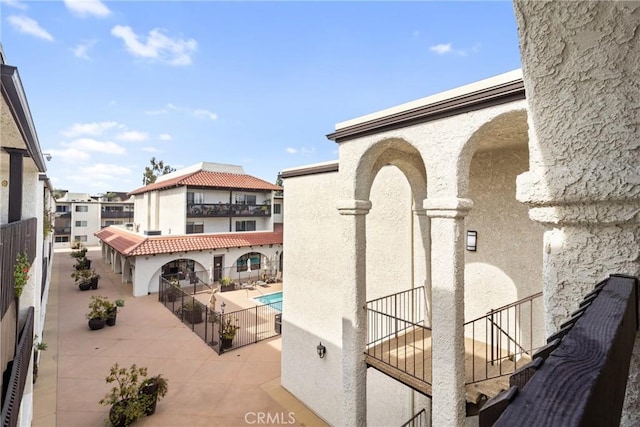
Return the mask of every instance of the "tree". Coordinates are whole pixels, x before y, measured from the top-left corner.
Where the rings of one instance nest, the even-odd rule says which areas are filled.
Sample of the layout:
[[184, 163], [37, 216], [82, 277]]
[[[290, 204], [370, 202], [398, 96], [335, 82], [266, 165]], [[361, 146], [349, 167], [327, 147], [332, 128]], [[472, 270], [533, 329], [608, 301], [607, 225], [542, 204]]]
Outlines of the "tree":
[[[283, 187], [283, 181], [282, 177], [280, 173], [278, 173], [276, 183], [275, 181], [275, 185], [282, 187]], [[284, 191], [280, 190], [275, 193], [278, 195], [282, 195]]]
[[147, 185], [155, 182], [158, 176], [165, 175], [176, 170], [167, 164], [166, 166], [162, 160], [156, 161], [156, 157], [152, 157], [150, 160], [151, 167], [147, 166], [143, 174], [143, 185]]

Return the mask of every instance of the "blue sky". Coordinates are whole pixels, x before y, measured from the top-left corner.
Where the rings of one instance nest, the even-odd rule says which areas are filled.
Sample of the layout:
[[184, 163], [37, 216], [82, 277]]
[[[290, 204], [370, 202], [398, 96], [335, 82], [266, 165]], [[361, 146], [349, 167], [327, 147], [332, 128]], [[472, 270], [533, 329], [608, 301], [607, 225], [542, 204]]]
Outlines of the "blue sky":
[[52, 154], [47, 173], [56, 188], [96, 194], [112, 191], [130, 191], [141, 186], [143, 171], [152, 155], [177, 168], [205, 161], [243, 165], [247, 173], [274, 183], [280, 169], [337, 159], [337, 145], [325, 137], [340, 122], [521, 67], [512, 2], [350, 2], [90, 1], [45, 1], [1, 0], [1, 40], [8, 64], [18, 66], [43, 151]]

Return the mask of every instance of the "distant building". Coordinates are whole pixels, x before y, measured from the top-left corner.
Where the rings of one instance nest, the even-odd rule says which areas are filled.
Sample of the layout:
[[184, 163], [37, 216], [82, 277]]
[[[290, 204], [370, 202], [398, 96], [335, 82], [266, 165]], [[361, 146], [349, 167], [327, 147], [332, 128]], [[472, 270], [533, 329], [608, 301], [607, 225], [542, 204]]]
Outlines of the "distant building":
[[[2, 408], [0, 426], [30, 426], [33, 418], [33, 378], [34, 364], [34, 347], [38, 341], [44, 341], [43, 331], [51, 274], [52, 249], [51, 212], [55, 203], [51, 194], [52, 188], [46, 173], [45, 158], [49, 156], [42, 153], [24, 89], [17, 68], [6, 64], [4, 54], [0, 45], [0, 61], [2, 98], [0, 108], [2, 135], [0, 139], [0, 335], [0, 365], [2, 369]], [[23, 283], [24, 276], [16, 275], [16, 267], [27, 274], [28, 279]], [[20, 286], [23, 290], [18, 298]]]
[[160, 275], [195, 273], [204, 282], [215, 282], [222, 277], [229, 277], [238, 283], [257, 280], [268, 274], [275, 275], [281, 272], [283, 199], [275, 194], [281, 187], [246, 174], [241, 166], [203, 162], [160, 177], [153, 183], [130, 192], [134, 202], [134, 218], [131, 224], [106, 227], [95, 234], [102, 242], [102, 256], [115, 272], [122, 273], [123, 283], [133, 282], [133, 295], [139, 296], [158, 291]]
[[70, 247], [71, 242], [79, 241], [88, 246], [99, 245], [99, 240], [94, 234], [101, 228], [112, 225], [120, 225], [133, 222], [133, 202], [126, 193], [118, 192], [109, 192], [102, 196], [91, 196], [86, 193], [73, 193], [67, 192], [56, 200], [56, 207], [55, 248]]

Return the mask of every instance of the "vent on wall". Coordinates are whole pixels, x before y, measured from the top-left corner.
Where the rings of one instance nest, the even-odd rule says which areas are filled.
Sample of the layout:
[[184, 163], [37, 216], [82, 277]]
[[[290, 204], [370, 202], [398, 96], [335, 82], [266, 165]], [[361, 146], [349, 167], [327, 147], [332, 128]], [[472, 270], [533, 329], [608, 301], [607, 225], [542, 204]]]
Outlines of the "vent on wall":
[[145, 230], [144, 233], [145, 235], [152, 236], [156, 236], [161, 235], [161, 230]]

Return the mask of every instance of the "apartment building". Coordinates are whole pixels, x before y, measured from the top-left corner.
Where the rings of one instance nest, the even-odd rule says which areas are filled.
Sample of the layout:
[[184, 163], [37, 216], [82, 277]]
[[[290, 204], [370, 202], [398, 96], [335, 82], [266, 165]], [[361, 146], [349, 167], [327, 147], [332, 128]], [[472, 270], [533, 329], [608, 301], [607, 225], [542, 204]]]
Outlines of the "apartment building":
[[102, 242], [102, 255], [116, 273], [122, 273], [123, 283], [132, 283], [132, 291], [135, 297], [158, 291], [161, 275], [180, 273], [198, 273], [201, 280], [212, 283], [224, 276], [239, 282], [256, 280], [264, 273], [276, 274], [282, 272], [282, 233], [283, 197], [276, 193], [281, 187], [246, 174], [241, 166], [204, 162], [159, 177], [154, 183], [129, 192], [134, 204], [134, 220], [125, 226], [109, 226], [95, 233]]
[[133, 202], [126, 193], [116, 192], [109, 192], [101, 196], [92, 196], [86, 193], [76, 193], [67, 192], [56, 200], [55, 248], [69, 247], [73, 241], [79, 241], [88, 246], [98, 245], [100, 241], [94, 234], [103, 227], [113, 225], [121, 225], [133, 222]]
[[6, 63], [5, 56], [0, 44], [0, 61], [2, 100], [0, 106], [2, 137], [0, 141], [0, 270], [1, 282], [0, 307], [1, 311], [0, 328], [0, 358], [2, 370], [2, 401], [1, 424], [5, 426], [30, 426], [33, 416], [33, 385], [34, 345], [43, 339], [43, 329], [50, 282], [52, 251], [51, 217], [48, 213], [55, 208], [51, 184], [46, 175], [45, 156], [42, 152], [24, 88], [17, 68]]
[[[285, 280], [299, 285], [287, 290], [283, 308], [282, 385], [332, 425], [356, 426], [400, 425], [425, 408], [425, 420], [436, 426], [474, 425], [479, 384], [473, 376], [474, 346], [500, 351], [513, 344], [516, 349], [529, 337], [548, 337], [557, 331], [595, 284], [612, 274], [640, 275], [638, 251], [640, 240], [637, 124], [639, 91], [635, 75], [639, 58], [637, 8], [613, 2], [575, 3], [515, 1], [523, 69], [338, 124], [328, 137], [339, 145], [339, 161], [286, 170], [282, 173], [287, 191]], [[504, 324], [479, 335], [467, 327], [474, 317], [509, 302], [528, 301], [541, 290], [545, 307], [528, 319], [516, 317], [503, 336]], [[640, 341], [637, 337], [631, 362], [621, 425], [634, 426], [640, 424]], [[482, 360], [486, 369], [526, 358], [529, 353], [510, 350], [509, 361]], [[495, 334], [504, 338], [502, 343], [489, 342]], [[495, 325], [496, 317], [487, 317], [486, 324]], [[498, 391], [481, 390], [486, 398]]]

